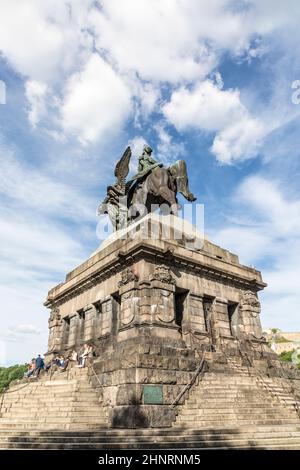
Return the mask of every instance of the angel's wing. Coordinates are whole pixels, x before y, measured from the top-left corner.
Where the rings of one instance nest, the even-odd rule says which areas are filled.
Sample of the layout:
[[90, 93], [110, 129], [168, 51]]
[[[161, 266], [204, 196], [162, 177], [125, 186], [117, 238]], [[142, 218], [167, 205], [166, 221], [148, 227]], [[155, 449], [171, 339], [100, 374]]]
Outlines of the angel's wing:
[[129, 172], [129, 164], [131, 156], [131, 150], [130, 146], [128, 146], [123, 154], [121, 158], [118, 162], [115, 168], [115, 175], [117, 179], [118, 184], [123, 187], [125, 187], [125, 184], [126, 178]]

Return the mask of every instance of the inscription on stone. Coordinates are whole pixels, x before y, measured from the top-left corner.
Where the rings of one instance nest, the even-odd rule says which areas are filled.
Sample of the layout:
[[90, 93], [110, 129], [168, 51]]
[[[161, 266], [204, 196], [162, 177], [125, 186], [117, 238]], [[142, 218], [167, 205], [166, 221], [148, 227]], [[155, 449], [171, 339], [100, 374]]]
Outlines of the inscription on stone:
[[155, 386], [145, 385], [143, 389], [143, 403], [146, 404], [163, 404], [163, 391], [162, 386]]

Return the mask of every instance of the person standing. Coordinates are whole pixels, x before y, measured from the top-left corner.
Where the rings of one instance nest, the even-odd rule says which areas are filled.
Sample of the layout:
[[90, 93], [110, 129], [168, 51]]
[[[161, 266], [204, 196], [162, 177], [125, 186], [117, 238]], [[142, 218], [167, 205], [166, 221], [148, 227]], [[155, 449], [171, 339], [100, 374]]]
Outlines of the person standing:
[[41, 370], [44, 369], [45, 366], [43, 358], [39, 355], [38, 356], [35, 361], [35, 373], [36, 377], [38, 377], [40, 373]]

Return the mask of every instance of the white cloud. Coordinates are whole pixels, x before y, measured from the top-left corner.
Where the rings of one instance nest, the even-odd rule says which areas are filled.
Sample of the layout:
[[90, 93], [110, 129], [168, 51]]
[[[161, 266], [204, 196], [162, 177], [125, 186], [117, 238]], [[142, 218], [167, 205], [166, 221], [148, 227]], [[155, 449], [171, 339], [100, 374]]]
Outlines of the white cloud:
[[[130, 115], [130, 111], [134, 111], [136, 126], [156, 109], [165, 82], [178, 85], [195, 85], [203, 82], [207, 87], [207, 76], [216, 70], [224, 54], [230, 54], [238, 60], [242, 57], [252, 59], [268, 51], [273, 41], [284, 39], [290, 30], [296, 38], [298, 34], [297, 15], [299, 11], [299, 1], [289, 0], [289, 8], [274, 0], [238, 2], [227, 0], [176, 0], [159, 2], [146, 0], [103, 0], [97, 4], [92, 0], [39, 0], [2, 0], [0, 7], [0, 51], [14, 69], [27, 79], [27, 96], [31, 108], [28, 114], [29, 120], [35, 128], [47, 111], [50, 116], [45, 131], [56, 139], [64, 141], [65, 137], [59, 127], [59, 121], [68, 135], [76, 135], [82, 143], [97, 142], [114, 134]], [[224, 163], [250, 158], [255, 154], [259, 143], [265, 132], [259, 116], [251, 115], [245, 107], [241, 122], [237, 122], [234, 115], [232, 125], [221, 126], [218, 115], [202, 118], [206, 127], [217, 133], [212, 149], [218, 160]], [[227, 116], [235, 100], [239, 100], [238, 91], [228, 90], [230, 104], [226, 115], [221, 112], [221, 119]], [[199, 118], [197, 107], [202, 104], [193, 91], [190, 95], [196, 101], [191, 110]], [[222, 91], [222, 98], [228, 106], [226, 91]], [[131, 110], [130, 101], [135, 96], [135, 106]], [[268, 116], [273, 115], [274, 99]], [[238, 104], [233, 111], [242, 110]], [[288, 53], [294, 48], [289, 44]], [[58, 105], [53, 111], [54, 100]], [[184, 93], [184, 87], [178, 93]]]
[[183, 86], [178, 90], [174, 91], [169, 102], [163, 106], [163, 112], [167, 119], [176, 126], [177, 130], [183, 130], [187, 128], [194, 128], [216, 133], [211, 149], [221, 163], [231, 163], [237, 160], [244, 160], [253, 156], [260, 141], [266, 131], [262, 123], [257, 119], [252, 117], [241, 101], [239, 91], [231, 89], [227, 90], [220, 89], [220, 76], [218, 76], [218, 82], [215, 84], [209, 80], [199, 83], [191, 90]]
[[180, 130], [190, 127], [194, 127], [201, 128], [208, 131], [216, 131], [221, 129], [228, 125], [229, 118], [236, 120], [241, 119], [245, 113], [245, 109], [241, 103], [238, 90], [222, 90], [211, 81], [207, 80], [198, 84], [191, 90], [184, 86], [173, 92], [170, 102], [164, 105], [163, 112], [168, 119]]
[[134, 174], [136, 174], [138, 166], [138, 157], [142, 155], [144, 145], [149, 145], [149, 143], [141, 136], [135, 136], [134, 138], [129, 141], [128, 145], [131, 147], [132, 155], [130, 163], [130, 171]]
[[250, 210], [255, 210], [256, 217], [266, 225], [271, 226], [273, 235], [281, 236], [288, 235], [298, 235], [300, 232], [300, 201], [296, 199], [287, 198], [284, 193], [278, 182], [267, 179], [260, 175], [255, 175], [247, 178], [240, 186], [237, 190], [236, 195], [237, 200], [241, 203], [248, 206]]
[[40, 329], [35, 326], [36, 325], [28, 324], [20, 324], [18, 325], [10, 326], [9, 331], [16, 334], [24, 335], [22, 334], [31, 335], [37, 335], [41, 333]]
[[130, 92], [124, 82], [102, 58], [96, 54], [92, 54], [82, 71], [75, 74], [71, 77], [67, 85], [66, 93], [61, 110], [62, 120], [62, 125], [65, 130], [75, 136], [83, 143], [96, 141], [109, 133], [117, 132], [122, 125], [124, 120], [130, 115], [131, 108], [130, 97]]
[[300, 294], [299, 289], [300, 267], [300, 198], [287, 196], [284, 188], [260, 174], [245, 178], [232, 196], [235, 218], [230, 217], [224, 226], [214, 233], [213, 239], [219, 244], [238, 254], [242, 263], [249, 264], [255, 264], [258, 269], [266, 265], [262, 272], [264, 280], [269, 284], [265, 291], [261, 294], [263, 311], [262, 320], [265, 325], [277, 326], [283, 329], [295, 329], [299, 321]]
[[296, 13], [300, 11], [296, 0], [289, 0], [295, 12], [295, 17], [291, 18], [286, 7], [281, 2], [255, 0], [247, 2], [236, 2], [228, 0], [177, 0], [159, 2], [146, 0], [129, 0], [122, 2], [115, 0], [101, 0], [101, 9], [90, 14], [91, 27], [94, 32], [99, 50], [106, 50], [110, 58], [123, 71], [136, 71], [142, 79], [175, 83], [204, 79], [215, 67], [224, 51], [228, 51], [234, 55], [246, 54], [252, 57], [264, 52], [264, 44], [257, 41], [257, 36], [266, 36], [287, 25], [296, 24]]
[[157, 146], [157, 159], [165, 165], [169, 165], [173, 163], [182, 156], [185, 152], [185, 148], [183, 143], [175, 143], [171, 135], [167, 131], [163, 123], [160, 123], [156, 125], [155, 124], [154, 128], [158, 135], [159, 140]]
[[129, 146], [131, 147], [132, 155], [133, 158], [137, 158], [142, 154], [144, 145], [149, 145], [149, 143], [141, 136], [137, 136], [135, 137], [129, 141]]
[[47, 83], [58, 78], [64, 72], [71, 69], [78, 61], [83, 53], [84, 48], [92, 46], [86, 31], [83, 27], [93, 0], [72, 0], [72, 4], [64, 0], [41, 0], [37, 2], [33, 0], [2, 0], [0, 6], [0, 50], [15, 70], [25, 76], [33, 80], [43, 81]]
[[193, 20], [193, 15], [197, 15], [200, 21], [206, 10], [204, 6], [194, 1], [186, 2], [179, 1], [155, 2], [146, 0], [130, 0], [126, 2], [110, 1], [101, 1], [102, 9], [90, 16], [96, 38], [96, 44], [99, 48], [107, 50], [109, 55], [119, 68], [125, 72], [136, 71], [142, 79], [147, 80], [177, 82], [183, 80], [192, 80], [205, 76], [214, 67], [216, 60], [214, 52], [210, 50], [202, 40], [201, 29]]
[[298, 0], [289, 0], [289, 8], [281, 2], [272, 0], [239, 2], [240, 8], [235, 8], [236, 3], [228, 0], [176, 0], [159, 2], [146, 0], [128, 0], [124, 3], [117, 0], [101, 0], [99, 9], [93, 0], [41, 0], [37, 2], [33, 0], [2, 0], [0, 7], [1, 26], [0, 31], [0, 47], [2, 52], [16, 70], [31, 79], [49, 82], [61, 72], [69, 71], [78, 64], [87, 52], [93, 50], [92, 34], [99, 50], [104, 50], [113, 62], [124, 71], [135, 71], [144, 79], [174, 82], [204, 78], [215, 66], [221, 53], [225, 50], [235, 53], [248, 50], [252, 52], [258, 48], [250, 47], [251, 39], [261, 35], [268, 35], [287, 26], [297, 25], [297, 15], [299, 8]]
[[26, 96], [30, 104], [30, 109], [28, 113], [28, 118], [33, 128], [37, 128], [36, 127], [40, 120], [46, 113], [46, 107], [45, 100], [48, 89], [47, 84], [33, 80], [27, 81], [25, 86], [26, 92]]
[[[251, 117], [249, 113], [245, 110], [245, 113], [241, 120], [234, 121], [230, 123], [217, 133], [213, 142], [211, 149], [212, 152], [216, 157], [218, 161], [224, 164], [229, 164], [238, 161], [243, 161], [257, 156], [258, 150], [267, 131], [262, 121], [256, 118]], [[230, 115], [228, 117], [230, 120]]]
[[80, 253], [83, 257], [83, 249], [80, 244], [69, 235], [66, 230], [65, 232], [54, 222], [50, 220], [44, 220], [40, 217], [34, 215], [27, 212], [23, 215], [19, 214], [14, 214], [10, 211], [1, 210], [0, 233], [1, 247], [0, 252], [3, 263], [0, 270], [2, 277], [2, 281], [6, 283], [5, 276], [9, 277], [10, 270], [7, 271], [6, 261], [15, 259], [12, 265], [16, 268], [15, 273], [24, 280], [25, 269], [31, 270], [30, 274], [32, 282], [35, 278], [34, 271], [36, 270], [50, 272], [63, 272], [70, 268], [81, 260]]
[[90, 221], [94, 219], [95, 210], [93, 205], [94, 203], [78, 190], [71, 186], [53, 179], [47, 175], [41, 170], [31, 168], [19, 162], [11, 150], [0, 145], [0, 194], [11, 200], [15, 201], [16, 207], [24, 209], [26, 207], [32, 210], [59, 216], [73, 220], [80, 220]]
[[6, 364], [21, 362], [45, 350], [47, 342], [47, 326], [48, 312], [42, 305], [49, 289], [64, 279], [66, 273], [82, 262], [89, 254], [89, 237], [83, 233], [82, 226], [87, 227], [88, 222], [95, 220], [93, 203], [80, 190], [65, 183], [60, 183], [44, 173], [42, 169], [34, 169], [23, 163], [19, 163], [12, 151], [2, 147], [0, 153], [0, 194], [1, 198], [0, 213], [0, 294], [2, 301], [1, 330], [1, 338]]
[[[184, 154], [185, 149], [183, 144], [179, 144], [174, 142], [171, 135], [166, 130], [163, 123], [160, 123], [153, 126], [153, 128], [156, 132], [158, 136], [157, 151], [153, 150], [153, 158], [167, 166], [176, 161], [180, 156]], [[136, 173], [137, 169], [138, 161], [138, 157], [142, 154], [144, 145], [150, 145], [148, 141], [141, 136], [137, 136], [129, 141], [128, 145], [130, 145], [132, 152], [132, 156], [130, 166], [132, 172]]]

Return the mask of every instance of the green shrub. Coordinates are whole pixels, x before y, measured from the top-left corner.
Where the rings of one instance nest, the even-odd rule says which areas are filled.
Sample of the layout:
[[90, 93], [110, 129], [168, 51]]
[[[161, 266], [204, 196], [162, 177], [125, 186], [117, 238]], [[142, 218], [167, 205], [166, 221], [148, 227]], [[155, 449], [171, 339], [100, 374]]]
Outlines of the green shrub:
[[13, 365], [15, 366], [5, 367], [0, 367], [0, 393], [14, 380], [23, 378], [24, 374], [25, 373], [27, 369], [26, 365]]
[[294, 350], [290, 351], [285, 351], [281, 353], [279, 357], [280, 357], [280, 359], [286, 362], [291, 362], [292, 360], [292, 358], [291, 357], [294, 351]]

